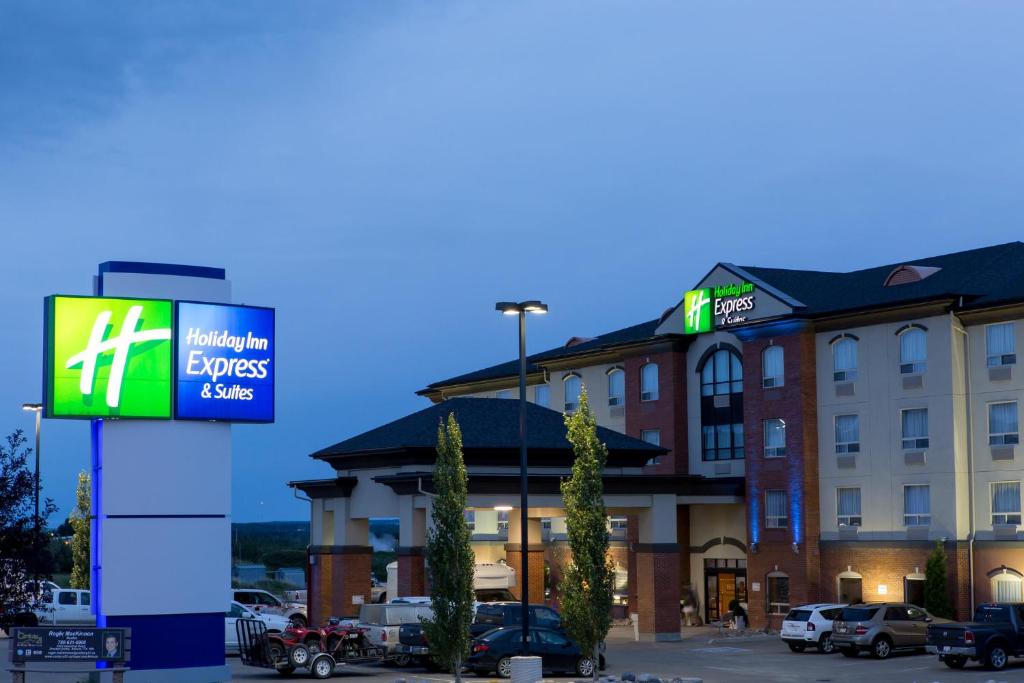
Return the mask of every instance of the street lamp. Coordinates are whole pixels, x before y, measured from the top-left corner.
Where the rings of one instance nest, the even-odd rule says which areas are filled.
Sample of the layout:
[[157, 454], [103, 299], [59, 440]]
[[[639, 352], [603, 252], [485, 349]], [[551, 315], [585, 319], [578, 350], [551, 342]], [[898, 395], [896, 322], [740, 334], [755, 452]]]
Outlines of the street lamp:
[[521, 302], [497, 302], [495, 309], [505, 315], [517, 315], [519, 322], [519, 418], [520, 462], [521, 558], [522, 644], [523, 655], [529, 655], [528, 633], [529, 625], [528, 546], [528, 491], [527, 438], [526, 415], [527, 410], [526, 393], [526, 332], [525, 327], [526, 313], [545, 314], [548, 310], [547, 305], [537, 300], [529, 300]]
[[[35, 529], [35, 536], [34, 545], [38, 544], [40, 532], [40, 513], [39, 509], [40, 505], [40, 444], [41, 416], [44, 406], [40, 403], [24, 403], [22, 407], [24, 411], [35, 413], [35, 450], [34, 448], [35, 462], [34, 503], [35, 513], [34, 521]], [[38, 565], [39, 561], [38, 554], [38, 547], [36, 547], [37, 581], [36, 590], [39, 586]]]

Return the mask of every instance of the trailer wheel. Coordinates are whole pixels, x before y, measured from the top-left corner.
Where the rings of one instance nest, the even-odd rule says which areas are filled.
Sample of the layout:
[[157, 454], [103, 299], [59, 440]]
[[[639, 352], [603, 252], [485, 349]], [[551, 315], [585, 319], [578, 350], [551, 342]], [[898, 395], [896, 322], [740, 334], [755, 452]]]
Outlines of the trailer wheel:
[[309, 663], [311, 655], [309, 649], [305, 646], [300, 644], [293, 647], [288, 654], [288, 659], [291, 665], [295, 666], [297, 668], [303, 668]]
[[335, 666], [335, 661], [331, 656], [324, 654], [320, 654], [313, 659], [310, 669], [312, 677], [316, 679], [325, 679], [330, 678], [333, 674]]

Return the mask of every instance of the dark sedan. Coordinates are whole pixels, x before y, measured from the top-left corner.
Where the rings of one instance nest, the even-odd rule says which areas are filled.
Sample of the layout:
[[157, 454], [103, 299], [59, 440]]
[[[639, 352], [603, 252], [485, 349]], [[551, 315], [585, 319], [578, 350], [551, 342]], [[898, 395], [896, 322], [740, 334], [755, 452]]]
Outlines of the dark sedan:
[[[583, 654], [577, 644], [562, 632], [550, 629], [532, 628], [529, 633], [530, 654], [541, 657], [544, 674], [565, 672], [582, 677], [589, 677], [593, 675], [594, 662], [591, 656]], [[511, 658], [522, 654], [522, 633], [519, 627], [499, 627], [472, 641], [470, 655], [465, 666], [479, 676], [485, 676], [494, 670], [500, 678], [511, 677]], [[604, 655], [600, 656], [600, 668], [605, 668]]]

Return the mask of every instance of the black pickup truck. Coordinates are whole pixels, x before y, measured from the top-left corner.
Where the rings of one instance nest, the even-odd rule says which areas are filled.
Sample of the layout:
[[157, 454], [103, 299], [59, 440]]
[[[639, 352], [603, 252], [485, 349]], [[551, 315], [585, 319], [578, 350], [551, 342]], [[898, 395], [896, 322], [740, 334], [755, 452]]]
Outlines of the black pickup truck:
[[967, 623], [946, 623], [928, 625], [926, 647], [929, 653], [938, 654], [941, 661], [951, 668], [962, 669], [969, 659], [979, 661], [987, 668], [997, 670], [1005, 668], [1011, 656], [1018, 657], [1024, 656], [1024, 604], [1014, 603], [992, 603], [980, 605], [975, 610], [974, 621]]

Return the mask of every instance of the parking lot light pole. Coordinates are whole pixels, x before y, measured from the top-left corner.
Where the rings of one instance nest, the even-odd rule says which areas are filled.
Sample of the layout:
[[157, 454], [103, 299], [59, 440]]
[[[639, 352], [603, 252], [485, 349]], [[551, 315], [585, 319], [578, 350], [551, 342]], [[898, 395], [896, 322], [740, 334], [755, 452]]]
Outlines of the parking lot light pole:
[[522, 651], [524, 656], [529, 655], [529, 628], [528, 509], [528, 472], [526, 416], [527, 412], [526, 387], [526, 313], [545, 314], [548, 310], [547, 305], [537, 300], [530, 300], [521, 302], [498, 302], [495, 309], [506, 315], [517, 315], [519, 324], [519, 429], [520, 451], [520, 516], [521, 592], [522, 614], [521, 619]]
[[34, 519], [35, 537], [33, 542], [36, 555], [36, 571], [37, 591], [39, 586], [38, 566], [40, 558], [38, 556], [39, 550], [38, 546], [40, 530], [40, 447], [41, 415], [43, 408], [42, 403], [24, 403], [22, 407], [25, 412], [35, 412], [35, 442], [34, 455], [35, 459], [34, 478], [34, 508], [35, 514]]

